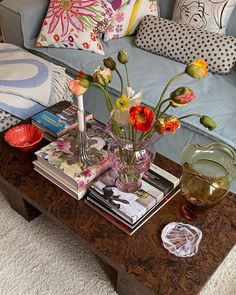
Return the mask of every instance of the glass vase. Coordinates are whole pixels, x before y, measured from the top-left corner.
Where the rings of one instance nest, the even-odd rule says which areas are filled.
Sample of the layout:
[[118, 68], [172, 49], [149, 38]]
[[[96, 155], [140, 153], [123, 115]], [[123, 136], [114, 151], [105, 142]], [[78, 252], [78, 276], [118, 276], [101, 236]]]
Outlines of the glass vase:
[[126, 192], [133, 193], [137, 191], [141, 188], [142, 182], [141, 180], [145, 172], [147, 172], [151, 164], [155, 157], [155, 149], [154, 144], [156, 140], [151, 139], [139, 142], [133, 142], [122, 138], [118, 138], [113, 136], [108, 146], [108, 151], [112, 167], [117, 173], [116, 185], [119, 190]]
[[220, 202], [227, 194], [229, 190], [231, 182], [236, 179], [236, 155], [233, 149], [229, 146], [220, 142], [216, 142], [205, 147], [195, 144], [190, 144], [183, 150], [181, 162], [182, 161], [183, 172], [180, 183], [181, 190], [187, 202], [181, 206], [181, 212], [186, 219], [194, 220], [201, 217], [202, 213], [207, 213], [206, 210]]

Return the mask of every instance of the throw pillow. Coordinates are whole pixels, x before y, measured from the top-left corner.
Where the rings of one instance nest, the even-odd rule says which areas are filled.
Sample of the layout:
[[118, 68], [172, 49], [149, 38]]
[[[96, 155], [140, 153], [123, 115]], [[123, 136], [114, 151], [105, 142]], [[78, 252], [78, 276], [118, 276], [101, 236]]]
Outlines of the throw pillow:
[[65, 72], [65, 69], [41, 58], [14, 45], [5, 43], [0, 43], [0, 108], [21, 118], [25, 118], [30, 116], [43, 109], [44, 107], [52, 105], [62, 100], [72, 100], [72, 95], [68, 88], [68, 84], [71, 79]]
[[153, 15], [158, 15], [158, 0], [123, 0], [122, 4], [115, 14], [113, 19], [107, 28], [105, 32], [104, 39], [105, 40], [117, 39], [127, 35], [132, 35], [135, 31], [137, 27], [140, 23], [144, 16], [148, 14]]
[[218, 0], [214, 1], [210, 0], [201, 0], [197, 1], [189, 0], [176, 0], [172, 20], [178, 23], [183, 24], [188, 24], [194, 27], [207, 30], [213, 32], [225, 34], [228, 22], [231, 15], [236, 5], [236, 0]]
[[114, 0], [110, 3], [105, 0], [50, 0], [49, 7], [36, 43], [36, 46], [71, 48], [94, 52], [104, 54], [103, 47], [97, 35], [101, 35], [105, 30], [115, 11], [121, 3], [121, 0]]
[[138, 47], [153, 53], [187, 64], [192, 61], [201, 58], [205, 59], [208, 64], [209, 70], [214, 73], [223, 74], [230, 72], [236, 61], [236, 38], [206, 31], [197, 29], [187, 25], [181, 25], [169, 20], [153, 16], [146, 16], [143, 20], [137, 33], [137, 36], [135, 42]]
[[21, 121], [20, 119], [7, 112], [4, 112], [6, 111], [0, 109], [0, 132], [2, 132], [4, 130], [9, 128], [10, 127], [15, 125]]

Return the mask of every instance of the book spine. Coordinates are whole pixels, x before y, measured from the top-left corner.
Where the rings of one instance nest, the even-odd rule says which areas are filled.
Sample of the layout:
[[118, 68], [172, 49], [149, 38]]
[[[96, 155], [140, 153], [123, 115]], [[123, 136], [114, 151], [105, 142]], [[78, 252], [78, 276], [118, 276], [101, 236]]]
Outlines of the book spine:
[[85, 203], [89, 206], [93, 209], [93, 210], [97, 212], [105, 218], [110, 222], [127, 234], [130, 235], [132, 235], [134, 231], [127, 226], [123, 223], [118, 220], [108, 213], [98, 207], [92, 203], [88, 200], [86, 198]]

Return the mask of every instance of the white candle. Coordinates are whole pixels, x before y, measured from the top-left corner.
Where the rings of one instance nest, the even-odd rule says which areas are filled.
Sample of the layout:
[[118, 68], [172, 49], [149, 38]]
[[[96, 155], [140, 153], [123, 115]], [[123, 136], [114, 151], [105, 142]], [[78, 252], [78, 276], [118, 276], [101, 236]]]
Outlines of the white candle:
[[84, 132], [85, 128], [84, 116], [84, 112], [79, 110], [77, 113], [78, 121], [78, 128], [80, 132]]
[[83, 96], [84, 95], [79, 95], [81, 96], [77, 96], [78, 102], [78, 110], [83, 111], [84, 111]]

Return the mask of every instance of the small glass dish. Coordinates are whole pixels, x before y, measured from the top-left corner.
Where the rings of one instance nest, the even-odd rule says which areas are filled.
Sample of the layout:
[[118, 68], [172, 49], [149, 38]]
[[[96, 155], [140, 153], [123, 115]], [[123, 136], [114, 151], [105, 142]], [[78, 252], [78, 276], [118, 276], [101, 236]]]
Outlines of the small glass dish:
[[6, 142], [10, 145], [17, 148], [21, 151], [23, 152], [27, 152], [33, 150], [41, 140], [43, 137], [43, 131], [39, 128], [31, 124], [20, 124], [9, 129], [5, 134], [4, 138]]

